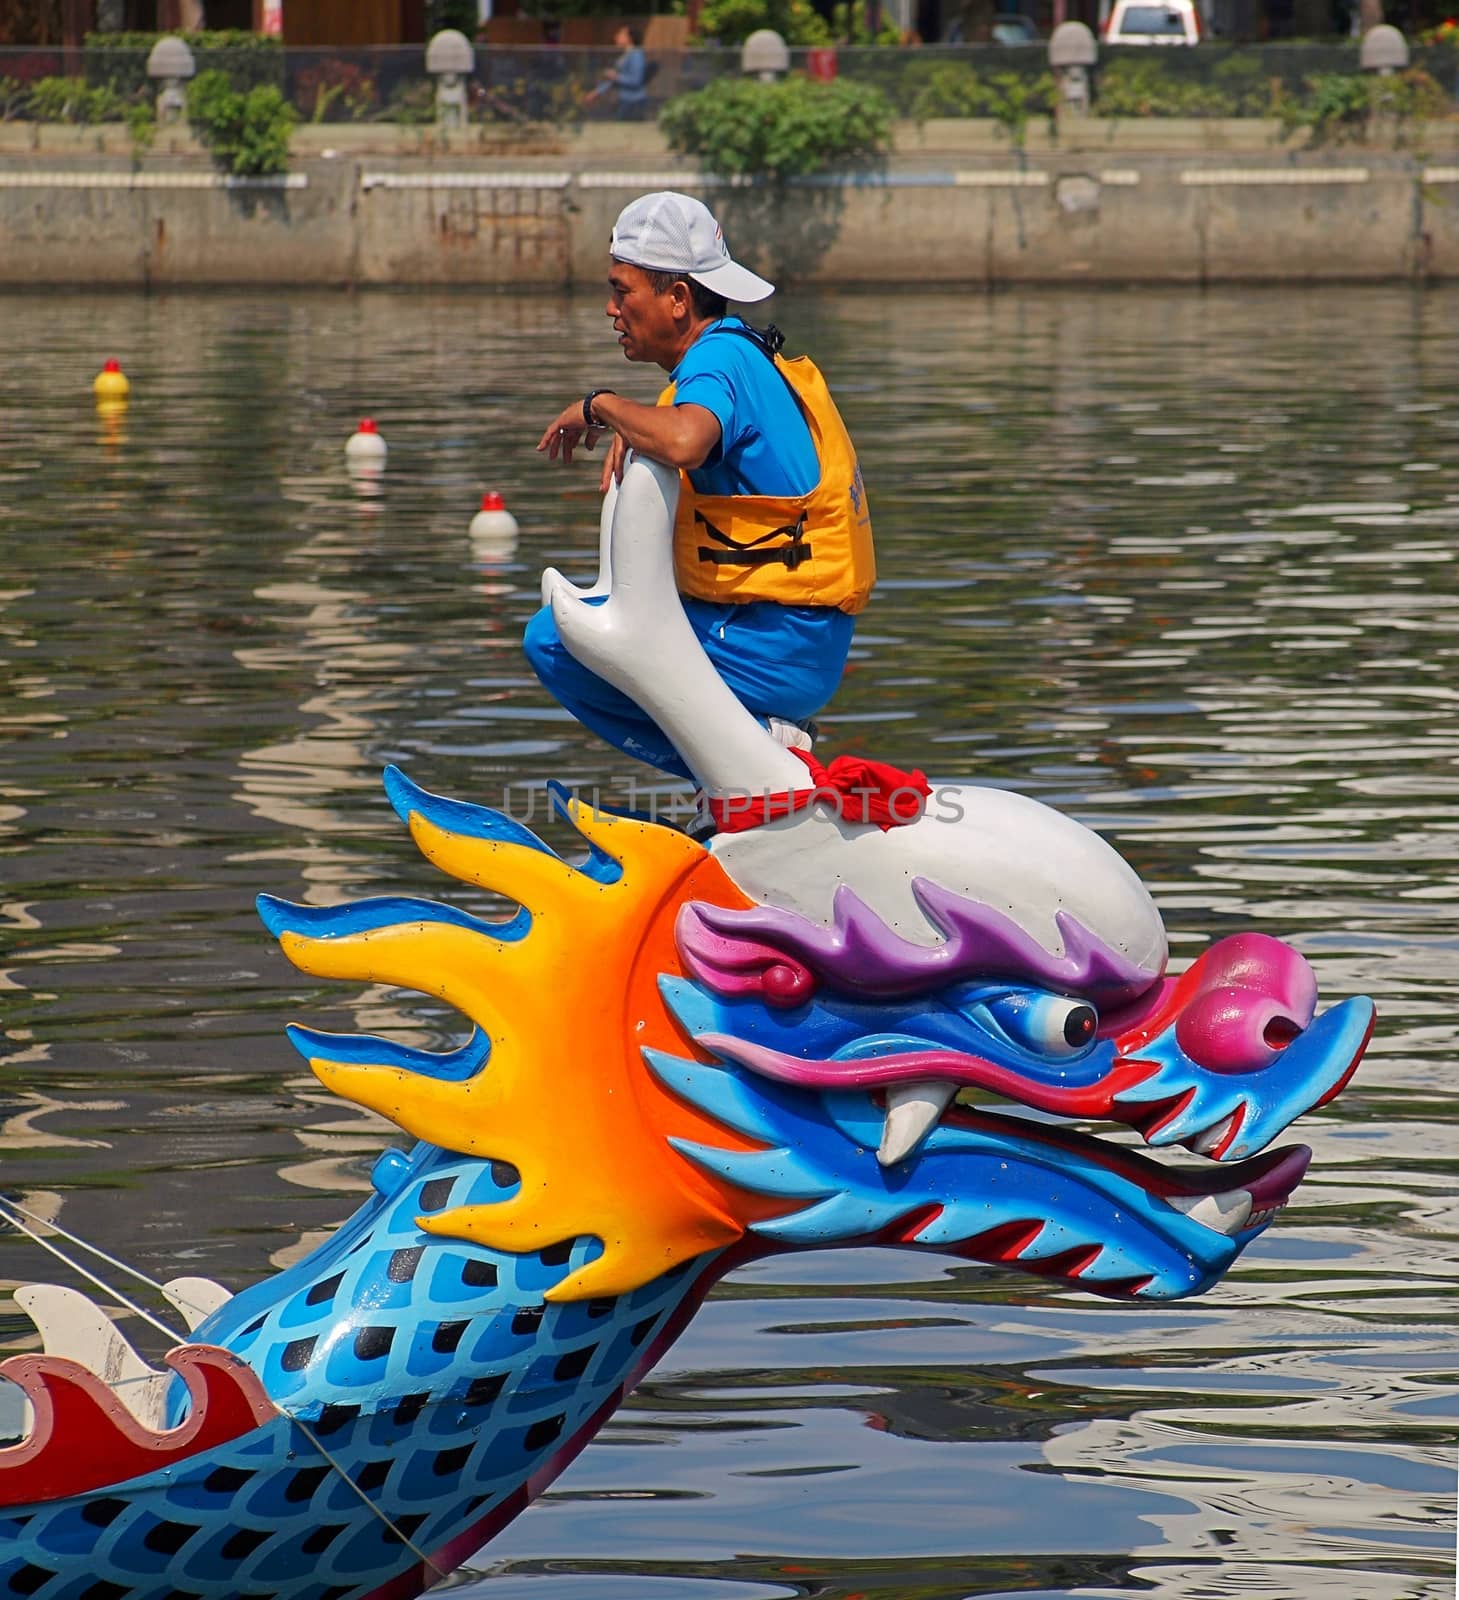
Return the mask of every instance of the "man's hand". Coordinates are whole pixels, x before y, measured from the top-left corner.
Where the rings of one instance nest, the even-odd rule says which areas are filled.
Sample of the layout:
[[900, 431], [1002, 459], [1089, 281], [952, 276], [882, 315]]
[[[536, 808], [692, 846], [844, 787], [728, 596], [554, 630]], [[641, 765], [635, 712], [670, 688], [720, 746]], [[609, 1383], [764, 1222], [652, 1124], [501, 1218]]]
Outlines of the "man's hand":
[[540, 452], [545, 451], [551, 460], [561, 458], [566, 465], [571, 463], [573, 450], [580, 445], [587, 449], [595, 448], [598, 438], [606, 429], [585, 427], [581, 400], [568, 405], [545, 431], [536, 448]]
[[714, 413], [696, 403], [650, 406], [602, 389], [594, 395], [593, 414], [603, 426], [585, 427], [581, 401], [570, 403], [543, 433], [536, 450], [569, 464], [578, 445], [592, 450], [603, 433], [611, 433], [614, 437], [602, 475], [603, 492], [614, 477], [621, 482], [627, 449], [668, 466], [691, 471], [701, 465], [720, 441], [720, 424]]
[[610, 486], [616, 480], [621, 485], [629, 447], [621, 434], [613, 433], [607, 457], [604, 463], [600, 484], [600, 492], [606, 494]]

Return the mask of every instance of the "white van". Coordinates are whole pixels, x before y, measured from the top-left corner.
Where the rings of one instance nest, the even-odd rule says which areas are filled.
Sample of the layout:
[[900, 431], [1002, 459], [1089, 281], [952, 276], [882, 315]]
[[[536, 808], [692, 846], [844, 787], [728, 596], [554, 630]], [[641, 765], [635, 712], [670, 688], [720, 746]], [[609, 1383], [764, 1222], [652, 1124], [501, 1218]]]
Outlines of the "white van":
[[1103, 34], [1103, 42], [1109, 45], [1193, 45], [1199, 42], [1200, 32], [1195, 0], [1114, 0]]

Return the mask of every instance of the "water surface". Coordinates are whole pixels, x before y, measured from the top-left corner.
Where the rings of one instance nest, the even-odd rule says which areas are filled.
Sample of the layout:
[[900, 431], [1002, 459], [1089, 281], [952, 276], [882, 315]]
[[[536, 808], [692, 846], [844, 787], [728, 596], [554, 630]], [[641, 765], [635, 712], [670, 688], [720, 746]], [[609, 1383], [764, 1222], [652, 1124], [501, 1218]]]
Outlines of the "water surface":
[[[1213, 1293], [1189, 1304], [1122, 1306], [941, 1258], [850, 1250], [763, 1263], [727, 1281], [656, 1374], [551, 1492], [479, 1557], [462, 1590], [488, 1600], [951, 1600], [971, 1596], [1426, 1600], [1454, 1592], [1458, 1167], [1453, 1086], [1459, 1025], [1459, 293], [1380, 290], [783, 296], [774, 317], [828, 371], [863, 457], [883, 573], [824, 745], [1031, 792], [1105, 832], [1151, 885], [1181, 964], [1219, 935], [1251, 926], [1295, 941], [1315, 966], [1325, 999], [1372, 993], [1381, 1019], [1367, 1063], [1341, 1100], [1301, 1124], [1316, 1160], [1296, 1203]], [[238, 1287], [293, 1258], [357, 1204], [388, 1130], [322, 1091], [283, 1038], [288, 1019], [444, 1044], [455, 1021], [418, 995], [317, 984], [289, 968], [252, 914], [258, 890], [322, 905], [361, 894], [445, 892], [385, 806], [378, 773], [393, 760], [432, 790], [538, 813], [549, 776], [621, 797], [648, 777], [553, 708], [517, 650], [542, 564], [592, 567], [597, 469], [550, 470], [530, 446], [558, 407], [590, 385], [651, 397], [651, 378], [621, 365], [596, 298], [283, 294], [0, 298], [0, 1146], [2, 1191], [161, 1277], [199, 1272]], [[502, 490], [523, 529], [516, 549], [472, 547], [466, 528], [483, 488]], [[362, 487], [344, 471], [343, 440], [367, 412], [390, 441], [384, 479]], [[74, 1280], [21, 1237], [0, 1237], [0, 1278]], [[98, 417], [89, 380], [110, 355], [136, 386], [124, 417]], [[28, 1325], [0, 1310], [0, 1343], [23, 1343]]]

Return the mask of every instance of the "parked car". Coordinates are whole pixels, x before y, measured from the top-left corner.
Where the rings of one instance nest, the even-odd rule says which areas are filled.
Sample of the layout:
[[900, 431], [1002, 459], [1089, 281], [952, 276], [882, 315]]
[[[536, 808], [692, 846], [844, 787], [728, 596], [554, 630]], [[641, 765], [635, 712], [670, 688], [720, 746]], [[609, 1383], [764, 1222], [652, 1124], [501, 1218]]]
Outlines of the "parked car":
[[991, 41], [1000, 45], [1024, 45], [1038, 42], [1039, 34], [1034, 19], [1025, 15], [1010, 13], [1001, 13], [995, 16], [991, 26]]
[[1199, 42], [1200, 32], [1195, 0], [1115, 0], [1103, 33], [1103, 42], [1110, 45], [1193, 45]]

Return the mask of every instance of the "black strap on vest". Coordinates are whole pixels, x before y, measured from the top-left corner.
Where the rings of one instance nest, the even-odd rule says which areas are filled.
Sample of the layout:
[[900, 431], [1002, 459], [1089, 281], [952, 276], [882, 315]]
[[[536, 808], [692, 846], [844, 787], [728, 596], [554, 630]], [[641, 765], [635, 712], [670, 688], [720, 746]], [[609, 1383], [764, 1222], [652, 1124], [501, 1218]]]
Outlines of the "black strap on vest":
[[[759, 567], [779, 563], [794, 571], [813, 554], [812, 546], [805, 538], [806, 513], [802, 511], [796, 522], [772, 530], [744, 544], [738, 543], [712, 524], [701, 512], [696, 512], [695, 523], [703, 526], [706, 536], [723, 547], [717, 549], [701, 544], [696, 554], [701, 562], [724, 566]], [[712, 331], [731, 334], [748, 340], [771, 361], [799, 408], [804, 409], [799, 395], [774, 360], [784, 345], [784, 334], [772, 323], [762, 330], [747, 324], [722, 322]], [[761, 548], [770, 540], [788, 536], [788, 542], [771, 548]]]
[[788, 389], [798, 408], [804, 414], [805, 408], [798, 393], [782, 371], [775, 359], [784, 348], [784, 334], [772, 323], [762, 330], [743, 322], [733, 324], [722, 321], [709, 333], [726, 333], [747, 340], [768, 359]]
[[[779, 563], [794, 571], [813, 554], [812, 546], [804, 538], [806, 514], [803, 510], [796, 522], [773, 529], [746, 543], [738, 543], [712, 524], [702, 512], [696, 511], [694, 520], [703, 527], [708, 538], [716, 541], [725, 548], [714, 549], [704, 545], [698, 546], [698, 560], [716, 565], [758, 567]], [[771, 548], [762, 548], [769, 540], [788, 536], [788, 542]]]
[[748, 339], [758, 347], [771, 360], [782, 351], [784, 343], [784, 335], [775, 324], [770, 324], [762, 330], [742, 321], [732, 325], [722, 320], [718, 327], [711, 331], [731, 333]]

